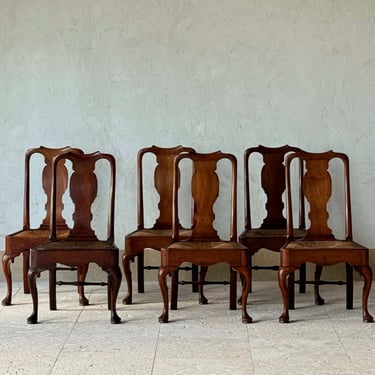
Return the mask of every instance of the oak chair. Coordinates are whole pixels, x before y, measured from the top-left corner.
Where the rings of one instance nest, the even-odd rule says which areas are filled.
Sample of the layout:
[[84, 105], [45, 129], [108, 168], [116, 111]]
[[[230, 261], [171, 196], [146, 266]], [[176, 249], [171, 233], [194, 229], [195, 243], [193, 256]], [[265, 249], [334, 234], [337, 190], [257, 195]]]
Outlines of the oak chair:
[[[368, 311], [367, 306], [372, 280], [372, 271], [369, 265], [369, 249], [354, 241], [353, 242], [350, 191], [349, 168], [349, 160], [346, 154], [331, 151], [320, 153], [311, 153], [300, 151], [286, 156], [287, 231], [288, 241], [281, 247], [280, 256], [279, 285], [282, 293], [284, 309], [279, 321], [283, 323], [289, 322], [288, 281], [289, 275], [303, 263], [310, 262], [320, 267], [327, 266], [343, 262], [350, 265], [364, 277], [364, 285], [362, 299], [362, 309], [363, 321], [372, 322], [373, 318]], [[303, 186], [303, 194], [309, 205], [309, 216], [310, 225], [303, 238], [294, 238], [292, 211], [291, 166], [294, 159], [300, 160], [304, 163]], [[336, 233], [340, 233], [336, 223], [334, 232], [330, 227], [328, 221], [333, 209], [331, 198], [334, 192], [338, 190], [343, 184], [344, 189], [341, 197], [343, 201], [340, 209], [344, 218], [342, 222], [343, 229], [340, 238]], [[335, 204], [340, 202], [340, 194], [335, 194]], [[333, 174], [338, 169], [338, 163], [342, 165], [341, 173]], [[316, 280], [314, 284], [318, 285], [320, 281]], [[338, 213], [334, 216], [338, 219]]]
[[[163, 300], [163, 310], [158, 322], [169, 322], [169, 310], [168, 291], [166, 279], [168, 274], [172, 274], [183, 262], [190, 262], [202, 266], [199, 281], [199, 289], [203, 287], [205, 272], [208, 266], [223, 262], [228, 263], [234, 271], [231, 272], [230, 295], [230, 309], [236, 309], [236, 282], [232, 279], [237, 276], [235, 271], [240, 273], [244, 282], [242, 292], [242, 323], [250, 323], [252, 319], [247, 312], [246, 306], [250, 283], [250, 274], [248, 249], [237, 241], [237, 161], [234, 155], [218, 151], [209, 154], [193, 153], [180, 154], [175, 157], [173, 176], [173, 220], [172, 224], [173, 236], [172, 243], [161, 248], [161, 265], [159, 271], [158, 278]], [[191, 161], [193, 172], [191, 179], [191, 193], [193, 201], [192, 231], [190, 237], [186, 239], [181, 238], [179, 223], [179, 164], [186, 159]], [[229, 162], [229, 182], [230, 189], [229, 199], [225, 200], [230, 203], [230, 208], [220, 213], [220, 220], [227, 219], [229, 231], [228, 236], [229, 240], [222, 240], [214, 227], [215, 215], [214, 206], [219, 197], [220, 177], [216, 172], [219, 164], [222, 159], [226, 168]], [[172, 282], [172, 296], [177, 294], [178, 284]]]
[[[29, 249], [44, 243], [49, 239], [50, 233], [50, 211], [52, 176], [52, 159], [57, 155], [68, 152], [83, 153], [82, 150], [68, 146], [61, 148], [51, 148], [40, 146], [41, 147], [29, 149], [25, 154], [24, 173], [24, 192], [23, 215], [23, 224], [22, 229], [5, 237], [5, 250], [2, 259], [2, 266], [7, 286], [7, 291], [1, 305], [11, 305], [12, 299], [12, 281], [11, 264], [17, 256], [23, 254], [23, 289], [25, 294], [30, 293], [28, 280], [29, 258]], [[34, 176], [31, 170], [33, 157], [39, 156], [43, 158], [44, 164], [41, 176], [41, 185], [46, 197], [46, 205], [45, 203], [46, 214], [38, 228], [32, 228], [30, 215], [31, 215], [31, 180]], [[60, 163], [56, 171], [60, 177], [56, 190], [57, 217], [56, 218], [57, 236], [65, 239], [70, 231], [62, 214], [63, 204], [62, 199], [67, 187], [67, 171], [64, 164]], [[80, 304], [85, 305], [89, 302], [84, 295], [83, 286], [78, 288], [80, 299]], [[79, 278], [84, 280], [87, 272], [87, 267], [81, 267], [78, 271]], [[56, 269], [51, 268], [50, 275], [50, 284], [53, 284], [56, 279]]]
[[[130, 264], [137, 256], [137, 265], [138, 293], [144, 293], [144, 270], [158, 269], [159, 265], [156, 266], [144, 265], [144, 253], [145, 249], [151, 249], [159, 251], [161, 247], [167, 245], [172, 240], [172, 191], [173, 163], [175, 156], [181, 153], [195, 152], [193, 148], [181, 146], [167, 148], [154, 146], [140, 149], [137, 156], [137, 229], [133, 231], [125, 236], [125, 250], [122, 260], [122, 264], [128, 287], [127, 294], [123, 301], [124, 304], [132, 304], [132, 277]], [[153, 184], [159, 197], [158, 208], [158, 216], [151, 227], [146, 227], [145, 221], [145, 217], [150, 210], [145, 210], [144, 198], [144, 194], [146, 187], [144, 183], [144, 176], [148, 175], [145, 170], [144, 159], [146, 155], [154, 157], [156, 162], [153, 178]], [[180, 235], [183, 239], [190, 234], [190, 230], [179, 226]], [[192, 277], [193, 281], [197, 279], [197, 266], [192, 266]], [[177, 275], [173, 280], [177, 283]], [[194, 283], [194, 290], [196, 290], [196, 283]]]
[[[42, 271], [54, 269], [56, 263], [74, 267], [82, 267], [91, 263], [95, 263], [107, 273], [108, 287], [108, 307], [111, 311], [111, 323], [120, 323], [121, 320], [116, 311], [116, 300], [121, 281], [121, 273], [119, 265], [119, 250], [114, 241], [115, 182], [116, 178], [115, 160], [112, 155], [98, 152], [90, 154], [79, 154], [70, 152], [54, 157], [52, 165], [52, 201], [50, 215], [50, 238], [48, 242], [30, 249], [29, 278], [29, 284], [33, 302], [33, 313], [28, 317], [27, 322], [33, 324], [38, 322], [38, 297], [36, 279]], [[58, 190], [61, 183], [61, 176], [58, 172], [58, 165], [64, 161], [69, 161], [73, 172], [68, 176], [69, 186], [69, 192], [74, 208], [72, 216], [73, 223], [72, 228], [66, 238], [57, 237], [59, 211], [58, 196]], [[97, 200], [98, 192], [104, 192], [99, 195], [105, 197], [99, 202], [104, 202], [102, 207], [108, 206], [108, 215], [103, 217], [102, 210], [96, 209], [92, 211], [93, 202]], [[103, 219], [108, 234], [101, 235], [106, 239], [99, 239], [95, 231], [99, 229]], [[109, 174], [108, 183], [106, 178], [97, 175], [97, 167], [100, 171], [108, 165]], [[54, 284], [54, 290], [50, 291], [50, 295], [56, 300], [56, 284]], [[85, 285], [79, 279], [74, 285]], [[105, 198], [106, 189], [108, 189], [108, 198]], [[95, 223], [95, 230], [91, 226], [91, 222]], [[64, 180], [68, 177], [64, 176]]]

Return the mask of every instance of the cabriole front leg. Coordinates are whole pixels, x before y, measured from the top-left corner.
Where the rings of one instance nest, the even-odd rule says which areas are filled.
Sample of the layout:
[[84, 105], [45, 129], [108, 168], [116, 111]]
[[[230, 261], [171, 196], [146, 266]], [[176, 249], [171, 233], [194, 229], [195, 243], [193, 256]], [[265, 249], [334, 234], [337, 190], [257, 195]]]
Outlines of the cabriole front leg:
[[[242, 324], [243, 323], [247, 324], [252, 322], [252, 318], [248, 315], [247, 310], [247, 302], [248, 294], [250, 293], [251, 281], [251, 273], [250, 268], [246, 267], [235, 269], [235, 270], [239, 272], [242, 277], [241, 278], [241, 279], [243, 283], [241, 299], [242, 320]], [[234, 301], [236, 301], [236, 297], [234, 297]]]
[[315, 280], [314, 287], [314, 294], [315, 304], [318, 305], [324, 305], [325, 301], [324, 300], [320, 295], [319, 290], [319, 282], [321, 278], [323, 267], [319, 265], [316, 265], [316, 267], [314, 275], [314, 282]]
[[283, 302], [283, 312], [281, 316], [279, 318], [279, 322], [282, 323], [288, 323], [289, 321], [289, 306], [288, 285], [288, 276], [290, 275], [291, 271], [284, 269], [280, 267], [280, 269], [278, 273], [278, 278], [279, 286], [281, 291]]
[[85, 296], [84, 291], [84, 282], [85, 282], [89, 267], [89, 264], [84, 264], [86, 265], [80, 266], [78, 267], [77, 272], [77, 278], [79, 282], [82, 285], [78, 285], [79, 303], [81, 306], [85, 306], [89, 305], [89, 301], [87, 297]]
[[32, 314], [27, 318], [27, 323], [30, 324], [36, 324], [38, 319], [38, 295], [36, 283], [36, 278], [40, 276], [40, 272], [38, 271], [29, 271], [29, 283], [31, 295], [32, 296], [33, 308]]
[[159, 322], [162, 323], [167, 323], [169, 319], [169, 307], [168, 294], [168, 290], [166, 278], [169, 273], [173, 271], [163, 267], [160, 267], [158, 273], [158, 279], [161, 292], [163, 300], [163, 308], [162, 313], [159, 317]]
[[358, 267], [354, 268], [364, 277], [364, 283], [362, 297], [362, 310], [363, 320], [364, 322], [369, 323], [373, 322], [373, 316], [369, 313], [368, 308], [368, 299], [372, 283], [372, 271], [370, 267], [369, 266], [365, 266], [363, 267]]
[[2, 301], [2, 305], [5, 306], [11, 305], [12, 291], [12, 277], [10, 264], [14, 261], [14, 257], [7, 255], [9, 254], [4, 254], [2, 258], [2, 264], [3, 272], [6, 282], [7, 287], [7, 291], [5, 296]]
[[127, 294], [123, 300], [122, 299], [122, 303], [128, 305], [128, 304], [132, 304], [132, 275], [130, 266], [130, 262], [134, 260], [134, 256], [130, 256], [125, 254], [122, 258], [122, 263], [126, 280], [127, 284]]
[[116, 303], [120, 286], [121, 282], [121, 278], [122, 276], [120, 268], [117, 266], [112, 267], [107, 271], [110, 275], [109, 279], [110, 285], [110, 301], [111, 319], [111, 323], [113, 324], [117, 324], [121, 323], [121, 319], [117, 313], [116, 310]]
[[30, 256], [30, 252], [28, 249], [23, 251], [23, 282], [24, 294], [28, 294], [30, 293], [30, 289], [28, 281], [29, 260]]
[[205, 296], [203, 291], [204, 289], [204, 285], [208, 268], [207, 266], [202, 266], [200, 267], [199, 278], [198, 288], [199, 298], [199, 304], [206, 305], [204, 304], [208, 304], [208, 300]]

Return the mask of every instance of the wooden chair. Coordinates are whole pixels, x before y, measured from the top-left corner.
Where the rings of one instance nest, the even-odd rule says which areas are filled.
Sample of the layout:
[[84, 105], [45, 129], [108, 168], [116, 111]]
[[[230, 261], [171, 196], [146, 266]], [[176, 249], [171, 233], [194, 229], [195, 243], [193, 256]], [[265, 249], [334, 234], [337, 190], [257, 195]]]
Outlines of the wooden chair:
[[[171, 242], [172, 236], [172, 175], [174, 157], [181, 153], [195, 152], [193, 148], [180, 146], [165, 148], [156, 146], [152, 146], [139, 150], [137, 157], [137, 210], [138, 214], [137, 221], [137, 229], [125, 236], [125, 251], [122, 259], [122, 263], [127, 283], [128, 289], [126, 297], [122, 300], [124, 304], [132, 304], [132, 279], [130, 263], [137, 256], [138, 293], [144, 293], [144, 270], [158, 269], [160, 265], [154, 266], [144, 266], [144, 253], [145, 249], [153, 249], [159, 251], [161, 247], [166, 245]], [[145, 224], [145, 217], [144, 194], [145, 187], [143, 182], [145, 173], [144, 170], [144, 159], [145, 155], [153, 155], [156, 160], [156, 166], [154, 170], [154, 179], [153, 181], [156, 191], [159, 196], [159, 201], [158, 205], [159, 215], [152, 227], [147, 228]], [[180, 226], [180, 236], [184, 238], [190, 235], [191, 231]], [[197, 267], [193, 267], [192, 281], [197, 280]], [[177, 283], [177, 276], [173, 281]]]
[[[98, 152], [90, 154], [78, 154], [70, 152], [55, 156], [52, 165], [52, 197], [50, 229], [51, 233], [50, 239], [47, 243], [31, 248], [30, 253], [29, 282], [33, 303], [33, 310], [26, 322], [33, 324], [38, 322], [38, 298], [36, 282], [36, 278], [43, 271], [54, 267], [56, 263], [70, 266], [84, 266], [94, 262], [108, 274], [108, 307], [111, 311], [111, 323], [120, 323], [121, 319], [116, 312], [116, 300], [121, 281], [121, 273], [119, 265], [119, 250], [114, 243], [115, 180], [116, 174], [114, 156]], [[58, 238], [57, 234], [59, 210], [58, 199], [58, 189], [61, 177], [58, 173], [58, 166], [63, 160], [70, 161], [73, 172], [69, 175], [69, 191], [74, 207], [72, 228], [66, 238]], [[109, 167], [109, 193], [107, 201], [108, 205], [108, 216], [102, 214], [102, 210], [96, 210], [92, 213], [92, 206], [98, 195], [98, 191], [102, 192], [107, 187], [105, 178], [98, 179], [95, 173], [97, 167], [104, 167], [107, 160]], [[91, 221], [95, 222], [96, 228], [100, 226], [103, 216], [105, 217], [107, 233], [106, 239], [100, 241], [91, 226]], [[56, 300], [56, 285], [54, 290], [50, 294]], [[104, 205], [105, 198], [103, 192], [103, 198], [99, 203]], [[83, 283], [79, 281], [75, 285], [82, 285]]]
[[[252, 255], [262, 249], [266, 249], [275, 252], [279, 252], [281, 246], [286, 242], [286, 219], [283, 212], [284, 208], [283, 196], [285, 191], [285, 168], [284, 164], [285, 156], [293, 152], [300, 151], [299, 148], [287, 145], [280, 147], [267, 147], [261, 145], [246, 149], [244, 153], [244, 183], [245, 227], [243, 232], [239, 235], [239, 241], [253, 251], [249, 253], [250, 259], [250, 268], [254, 270], [270, 270], [279, 271], [279, 265], [269, 265], [261, 266], [252, 264]], [[260, 181], [260, 185], [267, 199], [265, 206], [266, 216], [259, 228], [253, 225], [252, 214], [254, 210], [252, 204], [256, 205], [250, 186], [250, 181], [255, 179]], [[299, 204], [299, 215], [298, 224], [294, 229], [294, 233], [295, 237], [302, 237], [305, 233], [305, 219], [303, 195], [300, 193]], [[303, 263], [300, 269], [299, 292], [304, 293], [305, 291], [306, 269]], [[291, 308], [293, 308], [294, 301], [290, 300]], [[256, 162], [257, 157], [263, 159]], [[302, 186], [298, 186], [299, 192]], [[301, 173], [298, 169], [296, 173]]]
[[[159, 322], [168, 322], [169, 318], [168, 294], [166, 276], [172, 273], [184, 262], [190, 262], [202, 266], [206, 270], [208, 266], [226, 261], [233, 269], [230, 287], [230, 309], [236, 309], [236, 284], [233, 279], [236, 275], [236, 271], [240, 273], [244, 281], [242, 293], [242, 323], [249, 323], [253, 321], [246, 311], [246, 306], [250, 283], [250, 275], [248, 249], [237, 241], [237, 161], [234, 155], [218, 151], [206, 154], [195, 153], [179, 154], [175, 159], [173, 177], [173, 239], [172, 243], [161, 248], [161, 264], [158, 277], [164, 305], [162, 313], [159, 318]], [[193, 174], [191, 180], [191, 192], [193, 199], [193, 209], [192, 232], [188, 239], [180, 238], [179, 223], [179, 163], [185, 159], [190, 159], [193, 166]], [[227, 218], [229, 223], [229, 241], [222, 240], [214, 227], [215, 215], [214, 206], [219, 196], [220, 179], [216, 171], [220, 160], [227, 160], [230, 164], [230, 209], [220, 213], [220, 219]], [[200, 272], [199, 289], [203, 286], [205, 272]], [[177, 294], [178, 284], [172, 283], [172, 296]]]
[[[283, 298], [284, 310], [278, 321], [285, 323], [289, 322], [288, 283], [289, 275], [302, 264], [306, 262], [311, 262], [321, 267], [336, 264], [342, 262], [349, 264], [364, 277], [364, 285], [362, 299], [363, 322], [372, 322], [373, 318], [368, 311], [367, 306], [372, 280], [372, 271], [369, 265], [369, 249], [353, 241], [350, 199], [349, 162], [347, 155], [331, 151], [323, 153], [310, 153], [299, 151], [287, 156], [286, 163], [287, 222], [287, 232], [288, 240], [280, 249], [280, 260], [279, 283]], [[291, 166], [294, 159], [302, 160], [305, 166], [305, 171], [303, 177], [303, 193], [309, 205], [309, 215], [310, 225], [303, 238], [294, 238], [292, 214]], [[344, 229], [342, 239], [338, 239], [328, 224], [328, 220], [333, 206], [327, 206], [333, 192], [332, 186], [338, 187], [338, 176], [333, 174], [334, 168], [331, 163], [336, 163], [341, 160], [343, 167], [344, 202], [340, 208], [345, 217], [343, 221]], [[340, 194], [336, 194], [334, 201], [338, 202]]]
[[[2, 301], [2, 305], [11, 305], [12, 293], [12, 281], [11, 264], [17, 256], [23, 254], [23, 285], [24, 293], [30, 293], [28, 281], [29, 257], [29, 249], [44, 243], [49, 239], [50, 233], [50, 213], [49, 209], [51, 200], [52, 168], [52, 159], [57, 155], [68, 152], [84, 153], [79, 149], [67, 146], [62, 148], [48, 148], [40, 145], [40, 147], [29, 149], [25, 154], [25, 163], [23, 221], [23, 225], [22, 229], [5, 237], [5, 250], [2, 259], [2, 265], [7, 287], [6, 295]], [[30, 195], [31, 185], [30, 181], [32, 177], [31, 168], [31, 163], [33, 155], [38, 155], [42, 157], [44, 161], [44, 167], [42, 171], [41, 182], [42, 187], [46, 196], [46, 215], [42, 222], [38, 228], [31, 228], [30, 211]], [[57, 236], [63, 238], [68, 237], [69, 229], [62, 215], [62, 207], [63, 209], [62, 197], [67, 187], [67, 180], [66, 182], [67, 171], [65, 166], [62, 162], [58, 167], [57, 172], [60, 177], [57, 187], [56, 195], [57, 213], [56, 221], [57, 225]], [[85, 305], [89, 302], [84, 295], [83, 287], [79, 287], [80, 304]], [[80, 279], [84, 280], [87, 272], [87, 266], [79, 269], [78, 273]], [[50, 283], [53, 283], [56, 278], [56, 269], [51, 269], [50, 276]]]

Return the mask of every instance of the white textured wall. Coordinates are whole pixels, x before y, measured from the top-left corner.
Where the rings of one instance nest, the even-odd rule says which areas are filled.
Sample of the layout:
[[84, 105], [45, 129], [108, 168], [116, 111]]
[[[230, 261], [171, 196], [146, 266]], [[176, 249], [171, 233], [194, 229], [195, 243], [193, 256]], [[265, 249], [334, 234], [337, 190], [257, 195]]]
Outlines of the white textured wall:
[[[42, 145], [57, 147], [73, 145], [90, 152], [98, 149], [115, 155], [118, 163], [118, 178], [116, 242], [122, 248], [124, 234], [134, 228], [136, 223], [135, 160], [138, 149], [153, 144], [163, 146], [188, 145], [205, 152], [219, 149], [234, 153], [239, 159], [240, 175], [242, 179], [242, 153], [246, 147], [261, 144], [272, 146], [291, 144], [313, 151], [332, 149], [348, 153], [351, 162], [353, 219], [355, 239], [375, 249], [374, 211], [375, 207], [375, 109], [375, 2], [371, 0], [317, 0], [311, 1], [289, 0], [101, 0], [0, 0], [0, 126], [1, 130], [0, 235], [2, 242], [5, 235], [20, 228], [22, 216], [23, 160], [25, 149]], [[242, 180], [239, 182], [239, 230], [242, 222]], [[44, 202], [38, 202], [36, 213], [41, 212]]]

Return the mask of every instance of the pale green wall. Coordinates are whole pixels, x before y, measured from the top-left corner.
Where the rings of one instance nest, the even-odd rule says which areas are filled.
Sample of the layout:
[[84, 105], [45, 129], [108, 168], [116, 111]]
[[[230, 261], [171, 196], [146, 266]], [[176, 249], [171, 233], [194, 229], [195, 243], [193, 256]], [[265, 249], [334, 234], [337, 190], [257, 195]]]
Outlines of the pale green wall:
[[[240, 166], [239, 197], [239, 231], [243, 223], [242, 200], [242, 154], [246, 147], [261, 144], [272, 146], [289, 144], [313, 151], [333, 149], [347, 153], [351, 161], [353, 220], [355, 239], [375, 249], [375, 227], [373, 217], [375, 205], [375, 123], [374, 97], [375, 89], [375, 1], [322, 0], [312, 1], [288, 0], [189, 0], [0, 0], [0, 127], [1, 131], [0, 238], [2, 243], [5, 235], [20, 228], [22, 216], [23, 158], [26, 149], [41, 145], [55, 147], [74, 145], [90, 152], [98, 149], [115, 155], [118, 163], [116, 243], [122, 248], [124, 234], [136, 227], [135, 159], [139, 148], [154, 144], [162, 146], [188, 145], [205, 152], [220, 149], [233, 153], [238, 157]], [[35, 215], [41, 215], [44, 202], [36, 201]], [[275, 277], [274, 273], [256, 277]], [[258, 259], [262, 263], [264, 257], [259, 254]]]

